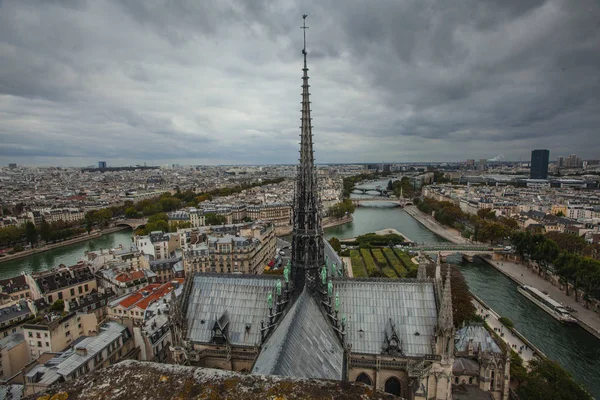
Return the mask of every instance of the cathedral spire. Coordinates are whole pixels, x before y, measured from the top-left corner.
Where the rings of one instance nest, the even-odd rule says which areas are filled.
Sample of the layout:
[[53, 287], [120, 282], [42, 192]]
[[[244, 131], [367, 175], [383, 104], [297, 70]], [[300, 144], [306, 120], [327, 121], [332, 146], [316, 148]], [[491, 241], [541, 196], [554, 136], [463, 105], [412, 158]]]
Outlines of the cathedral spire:
[[294, 219], [292, 243], [292, 258], [294, 282], [297, 289], [302, 290], [305, 285], [312, 291], [316, 288], [319, 268], [323, 265], [324, 260], [323, 239], [323, 234], [319, 212], [320, 205], [317, 192], [316, 172], [314, 165], [313, 141], [311, 121], [309, 92], [306, 41], [306, 31], [307, 27], [305, 22], [307, 15], [303, 15], [303, 47], [302, 51], [304, 60], [302, 83], [302, 94], [300, 146], [300, 156], [297, 171], [294, 201]]
[[428, 262], [425, 258], [421, 251], [420, 253], [419, 251], [418, 262], [417, 279], [422, 280], [428, 279], [427, 278], [427, 274], [426, 269]]
[[453, 312], [452, 308], [451, 285], [451, 271], [450, 266], [448, 266], [446, 280], [444, 285], [439, 315], [438, 316], [438, 325], [441, 330], [452, 330], [454, 325], [453, 324]]

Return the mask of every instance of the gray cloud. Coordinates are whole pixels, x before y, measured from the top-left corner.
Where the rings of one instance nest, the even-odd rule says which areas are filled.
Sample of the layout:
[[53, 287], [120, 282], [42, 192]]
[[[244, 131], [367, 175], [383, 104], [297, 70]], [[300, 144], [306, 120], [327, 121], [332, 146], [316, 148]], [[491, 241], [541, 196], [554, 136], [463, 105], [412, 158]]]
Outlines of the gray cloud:
[[236, 1], [68, 1], [0, 0], [0, 162], [79, 164], [105, 159], [115, 164], [152, 163], [296, 163], [301, 78], [301, 14], [309, 13], [308, 49], [317, 162], [452, 160], [490, 158], [503, 153], [507, 159], [527, 158], [532, 148], [548, 147], [552, 157], [575, 152], [585, 158], [599, 158], [600, 91], [600, 7], [595, 0], [580, 0], [576, 6], [566, 0], [458, 0], [449, 4], [433, 0], [383, 1], [373, 2], [318, 0], [304, 2]]

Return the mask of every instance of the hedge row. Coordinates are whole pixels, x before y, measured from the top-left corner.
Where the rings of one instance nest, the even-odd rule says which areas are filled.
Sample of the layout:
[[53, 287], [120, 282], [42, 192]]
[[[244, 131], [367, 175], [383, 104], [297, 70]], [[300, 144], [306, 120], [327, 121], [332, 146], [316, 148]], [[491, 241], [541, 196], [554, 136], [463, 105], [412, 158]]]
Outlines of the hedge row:
[[394, 270], [388, 266], [386, 266], [382, 268], [382, 271], [385, 276], [389, 278], [396, 278], [398, 277]]
[[360, 254], [357, 250], [350, 250], [350, 255], [353, 273], [353, 276], [358, 278], [363, 277], [367, 277], [367, 276], [364, 264], [362, 258]]
[[371, 252], [377, 264], [380, 268], [382, 268], [388, 265], [388, 263], [386, 259], [381, 250], [382, 249], [372, 249]]
[[374, 260], [373, 259], [369, 250], [367, 249], [360, 249], [360, 253], [362, 256], [369, 276], [379, 276], [379, 270], [376, 265]]
[[394, 269], [400, 277], [405, 277], [407, 273], [407, 271], [403, 264], [401, 263], [394, 253], [392, 249], [387, 248], [383, 248], [383, 252], [389, 262]]
[[407, 254], [402, 251], [398, 249], [394, 249], [395, 254], [396, 254], [402, 263], [403, 263], [407, 270], [414, 270], [418, 268], [418, 265], [413, 263], [411, 259]]

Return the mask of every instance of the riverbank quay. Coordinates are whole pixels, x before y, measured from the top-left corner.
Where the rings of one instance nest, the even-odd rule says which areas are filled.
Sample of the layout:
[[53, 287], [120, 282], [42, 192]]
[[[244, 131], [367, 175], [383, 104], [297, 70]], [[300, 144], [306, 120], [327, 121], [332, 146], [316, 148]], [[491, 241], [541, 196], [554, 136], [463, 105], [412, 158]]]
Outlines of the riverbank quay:
[[98, 231], [96, 231], [60, 242], [47, 245], [29, 250], [27, 250], [10, 255], [5, 255], [4, 257], [0, 257], [0, 264], [2, 263], [19, 259], [51, 250], [94, 239], [101, 237], [105, 235], [124, 230], [130, 228], [126, 226], [117, 226]]
[[515, 282], [519, 285], [529, 285], [546, 292], [554, 299], [566, 306], [570, 307], [574, 310], [573, 315], [579, 322], [580, 326], [600, 340], [600, 315], [596, 312], [575, 301], [574, 297], [568, 296], [559, 288], [539, 275], [532, 269], [522, 264], [507, 260], [497, 261], [482, 257], [481, 260], [493, 267]]
[[461, 235], [457, 230], [444, 226], [439, 223], [432, 217], [422, 212], [415, 206], [407, 206], [403, 208], [410, 216], [434, 233], [455, 244], [467, 244], [472, 243]]
[[509, 327], [504, 324], [499, 320], [501, 316], [492, 309], [482, 300], [472, 293], [472, 303], [475, 307], [479, 316], [483, 318], [490, 328], [492, 328], [500, 338], [502, 340], [523, 359], [525, 366], [533, 359], [537, 357], [548, 358], [545, 354], [535, 346], [520, 333], [515, 328]]
[[351, 214], [347, 216], [339, 219], [335, 218], [334, 219], [326, 218], [323, 220], [322, 225], [323, 229], [342, 225], [353, 222], [353, 218]]

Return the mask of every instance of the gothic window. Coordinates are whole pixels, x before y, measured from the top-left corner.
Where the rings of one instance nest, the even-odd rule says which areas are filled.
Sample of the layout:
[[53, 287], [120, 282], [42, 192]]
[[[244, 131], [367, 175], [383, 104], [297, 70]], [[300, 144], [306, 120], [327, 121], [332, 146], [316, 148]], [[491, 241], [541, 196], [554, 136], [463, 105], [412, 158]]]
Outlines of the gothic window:
[[397, 396], [401, 396], [401, 383], [397, 378], [393, 377], [390, 377], [385, 383], [384, 391], [387, 393], [393, 394]]
[[356, 378], [356, 382], [360, 382], [370, 386], [372, 385], [372, 381], [370, 377], [367, 374], [363, 373], [362, 373]]

